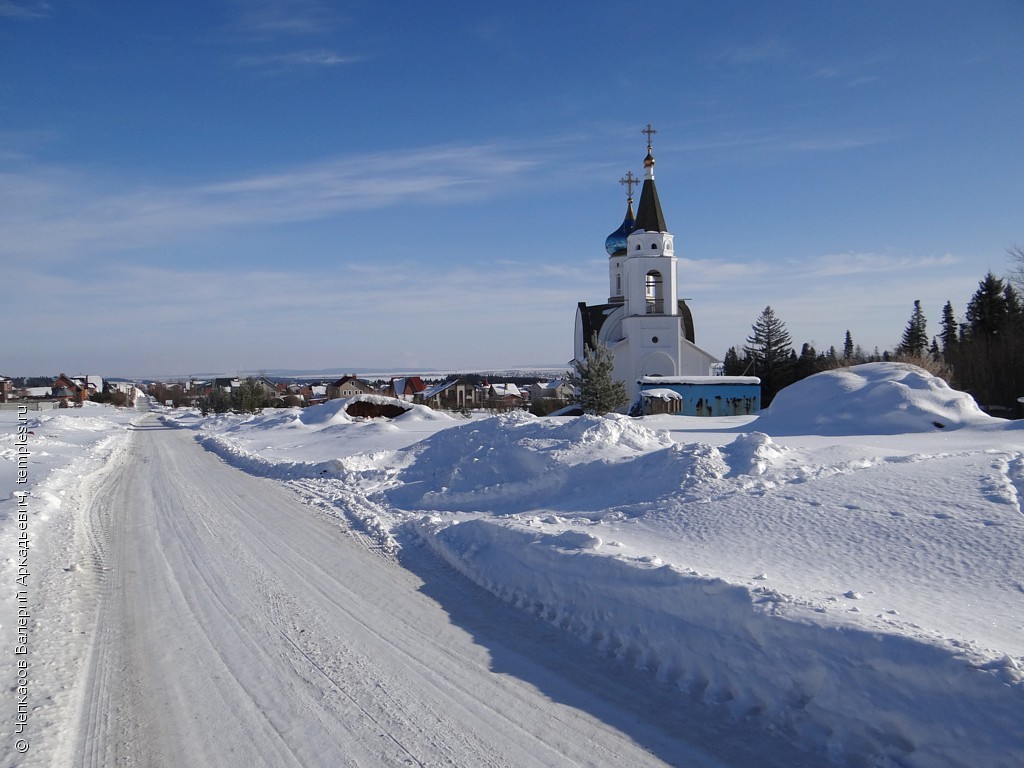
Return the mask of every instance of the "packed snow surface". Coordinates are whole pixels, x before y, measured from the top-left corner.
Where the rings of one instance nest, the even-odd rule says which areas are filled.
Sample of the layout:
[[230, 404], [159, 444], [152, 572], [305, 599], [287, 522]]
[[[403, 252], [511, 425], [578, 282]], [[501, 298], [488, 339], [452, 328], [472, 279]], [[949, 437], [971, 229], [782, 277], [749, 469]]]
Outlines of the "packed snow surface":
[[352, 419], [338, 402], [247, 417], [171, 413], [168, 422], [193, 429], [200, 443], [238, 468], [291, 485], [313, 505], [374, 538], [385, 552], [421, 546], [488, 591], [598, 650], [614, 666], [639, 669], [638, 684], [672, 691], [738, 723], [755, 723], [798, 744], [826, 764], [862, 766], [1018, 766], [1024, 763], [1024, 515], [1024, 424], [986, 417], [970, 398], [916, 367], [879, 363], [819, 374], [784, 390], [760, 416], [720, 418], [591, 416], [538, 419], [522, 413], [465, 419], [415, 407], [393, 420]]

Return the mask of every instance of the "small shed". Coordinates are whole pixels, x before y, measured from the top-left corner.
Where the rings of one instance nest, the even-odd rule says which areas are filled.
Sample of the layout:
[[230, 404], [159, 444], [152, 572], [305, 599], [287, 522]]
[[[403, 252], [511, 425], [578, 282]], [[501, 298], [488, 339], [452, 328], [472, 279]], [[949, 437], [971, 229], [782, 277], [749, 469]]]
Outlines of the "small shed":
[[683, 415], [715, 417], [722, 416], [751, 415], [760, 410], [760, 378], [747, 376], [645, 376], [638, 380], [640, 412], [645, 415], [668, 413]]

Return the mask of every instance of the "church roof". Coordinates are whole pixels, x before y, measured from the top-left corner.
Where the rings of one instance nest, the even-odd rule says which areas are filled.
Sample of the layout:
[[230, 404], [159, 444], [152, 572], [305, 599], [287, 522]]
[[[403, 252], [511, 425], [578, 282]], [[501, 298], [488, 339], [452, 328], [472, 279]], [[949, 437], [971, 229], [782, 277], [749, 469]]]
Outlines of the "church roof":
[[654, 160], [650, 145], [648, 145], [648, 153], [644, 161], [645, 169], [645, 176], [642, 187], [635, 225], [635, 229], [653, 232], [668, 232], [667, 227], [655, 184], [653, 170]]
[[619, 228], [608, 236], [605, 243], [606, 250], [610, 256], [618, 256], [626, 253], [628, 235], [634, 230], [636, 217], [633, 211], [631, 195], [628, 200], [626, 213], [623, 221]]

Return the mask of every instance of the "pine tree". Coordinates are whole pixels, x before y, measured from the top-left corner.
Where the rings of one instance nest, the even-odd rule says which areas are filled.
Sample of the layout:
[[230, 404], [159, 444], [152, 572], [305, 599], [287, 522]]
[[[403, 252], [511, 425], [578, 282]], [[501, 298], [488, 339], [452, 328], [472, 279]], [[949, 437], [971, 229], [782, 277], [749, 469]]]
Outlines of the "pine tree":
[[983, 280], [979, 282], [979, 287], [968, 303], [966, 315], [968, 331], [972, 338], [985, 337], [990, 339], [1002, 334], [1008, 318], [1009, 310], [1006, 299], [1004, 282], [990, 271]]
[[843, 357], [845, 361], [850, 361], [854, 354], [854, 349], [855, 349], [851, 334], [849, 330], [847, 330], [845, 336], [843, 351]]
[[742, 356], [737, 348], [733, 345], [726, 353], [723, 360], [723, 375], [736, 376], [749, 375], [753, 369], [753, 362], [749, 354], [745, 350]]
[[231, 395], [232, 406], [236, 411], [252, 413], [257, 413], [268, 405], [265, 391], [255, 378], [250, 377], [241, 382], [240, 386], [233, 391]]
[[1014, 287], [1012, 283], [1008, 282], [1005, 285], [1003, 294], [1007, 309], [1008, 320], [1011, 321], [1022, 314], [1024, 314], [1024, 305], [1017, 290]]
[[762, 388], [762, 406], [768, 405], [778, 391], [792, 383], [793, 356], [792, 341], [784, 323], [777, 317], [771, 307], [767, 306], [752, 327], [753, 334], [748, 337], [744, 350], [754, 361], [756, 375], [761, 378]]
[[742, 363], [738, 351], [734, 345], [728, 349], [723, 359], [723, 374], [729, 376], [742, 375]]
[[928, 346], [928, 338], [926, 328], [926, 320], [919, 300], [915, 300], [911, 317], [905, 329], [897, 352], [900, 356], [914, 358], [921, 358], [925, 356]]
[[942, 318], [941, 322], [942, 330], [940, 335], [942, 353], [949, 363], [949, 358], [958, 340], [958, 331], [959, 327], [957, 322], [951, 302], [947, 301], [943, 308]]
[[569, 379], [579, 392], [579, 402], [586, 414], [602, 415], [620, 408], [628, 403], [628, 395], [625, 382], [613, 380], [614, 359], [608, 346], [598, 342], [596, 332], [584, 347], [584, 361], [574, 360]]
[[979, 282], [977, 290], [970, 299], [957, 343], [953, 348], [954, 354], [946, 356], [954, 368], [957, 384], [972, 395], [982, 408], [999, 415], [1012, 415], [1019, 412], [1017, 399], [1024, 390], [1024, 309], [1016, 289], [990, 272]]
[[801, 352], [795, 362], [793, 379], [796, 381], [809, 377], [818, 371], [818, 355], [813, 346], [808, 343], [804, 343], [801, 348]]

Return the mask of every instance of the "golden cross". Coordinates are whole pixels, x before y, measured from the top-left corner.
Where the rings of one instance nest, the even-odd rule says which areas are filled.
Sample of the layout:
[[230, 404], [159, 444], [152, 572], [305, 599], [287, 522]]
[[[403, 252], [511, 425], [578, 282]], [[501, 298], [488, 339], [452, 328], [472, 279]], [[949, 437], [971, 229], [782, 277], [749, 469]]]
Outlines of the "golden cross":
[[646, 128], [640, 132], [647, 135], [647, 139], [648, 149], [652, 148], [651, 147], [651, 139], [653, 135], [657, 133], [657, 130], [653, 129], [650, 123], [648, 123]]
[[629, 199], [632, 200], [633, 194], [633, 187], [639, 184], [640, 180], [633, 176], [631, 169], [623, 178], [619, 180], [619, 183], [627, 187], [628, 195]]

